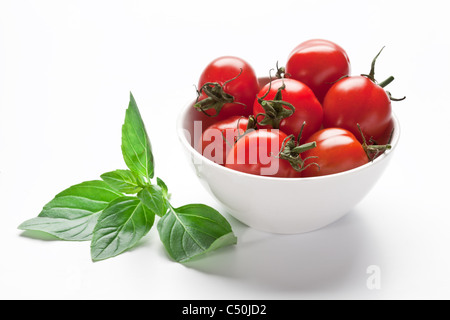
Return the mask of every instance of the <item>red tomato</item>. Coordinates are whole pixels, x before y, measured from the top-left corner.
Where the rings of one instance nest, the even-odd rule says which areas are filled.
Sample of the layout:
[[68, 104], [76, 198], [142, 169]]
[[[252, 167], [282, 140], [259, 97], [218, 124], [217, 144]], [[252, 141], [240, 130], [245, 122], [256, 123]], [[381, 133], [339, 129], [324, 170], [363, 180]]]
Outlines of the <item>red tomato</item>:
[[322, 103], [326, 93], [335, 81], [350, 73], [350, 62], [346, 52], [339, 46], [331, 41], [319, 39], [312, 39], [304, 42], [298, 45], [289, 55], [285, 70], [287, 76], [300, 81], [310, 87], [315, 94], [318, 100]]
[[246, 118], [238, 116], [234, 116], [227, 119], [216, 122], [207, 128], [202, 134], [199, 144], [200, 150], [203, 156], [219, 164], [223, 165], [225, 164], [226, 156], [233, 146], [238, 136], [244, 134], [247, 128], [249, 120]]
[[198, 88], [200, 95], [197, 102], [194, 106], [199, 110], [205, 112], [207, 115], [217, 117], [217, 120], [222, 120], [234, 115], [245, 116], [249, 116], [252, 112], [252, 105], [259, 90], [259, 86], [257, 78], [253, 69], [247, 62], [240, 58], [229, 56], [224, 56], [214, 60], [206, 66], [201, 75], [198, 84]]
[[394, 120], [391, 118], [387, 127], [386, 126], [386, 130], [379, 136], [372, 137], [372, 141], [368, 141], [369, 144], [384, 145], [389, 144], [391, 141], [392, 135], [395, 129], [394, 126]]
[[[258, 94], [258, 99], [255, 100], [253, 107], [253, 113], [259, 125], [259, 128], [270, 128], [279, 129], [288, 135], [292, 134], [297, 137], [301, 129], [304, 122], [306, 122], [300, 142], [304, 141], [321, 127], [323, 118], [323, 111], [321, 106], [311, 89], [301, 82], [293, 79], [276, 79], [264, 86]], [[293, 113], [289, 106], [269, 101], [279, 101], [280, 99], [296, 108]], [[265, 103], [269, 102], [270, 106], [265, 110], [261, 103]], [[275, 112], [271, 111], [274, 108]]]
[[358, 122], [368, 142], [372, 138], [376, 138], [380, 136], [387, 130], [391, 120], [391, 102], [389, 96], [383, 88], [365, 76], [353, 76], [342, 79], [333, 85], [326, 95], [323, 105], [324, 115], [324, 119], [323, 123], [325, 128], [330, 127], [340, 127], [352, 132], [362, 143], [362, 137], [358, 129]]
[[[378, 57], [384, 48], [384, 46], [372, 61], [370, 72], [362, 75], [343, 78], [332, 86], [327, 93], [323, 102], [324, 118], [324, 127], [340, 127], [351, 131], [358, 139], [361, 143], [365, 143], [366, 140], [369, 145], [371, 140], [375, 140], [377, 144], [384, 144], [388, 142], [393, 129], [393, 122], [391, 112], [391, 101], [402, 101], [405, 97], [399, 99], [393, 98], [389, 92], [383, 88], [394, 80], [392, 76], [379, 83], [374, 79], [375, 71], [375, 64]], [[358, 123], [361, 129], [358, 128]]]
[[277, 156], [283, 144], [283, 142], [288, 136], [284, 133], [275, 129], [260, 129], [251, 131], [238, 140], [234, 146], [230, 151], [227, 157], [225, 167], [249, 174], [278, 177], [300, 177], [301, 173], [293, 169], [289, 161], [277, 158]]
[[[302, 177], [307, 177], [322, 176], [342, 172], [367, 164], [369, 160], [365, 150], [361, 144], [350, 131], [340, 128], [326, 128], [317, 132], [310, 137], [307, 142], [316, 142], [316, 147], [301, 153], [307, 167], [302, 172]], [[315, 162], [318, 166], [309, 164]], [[314, 157], [308, 159], [308, 157]]]

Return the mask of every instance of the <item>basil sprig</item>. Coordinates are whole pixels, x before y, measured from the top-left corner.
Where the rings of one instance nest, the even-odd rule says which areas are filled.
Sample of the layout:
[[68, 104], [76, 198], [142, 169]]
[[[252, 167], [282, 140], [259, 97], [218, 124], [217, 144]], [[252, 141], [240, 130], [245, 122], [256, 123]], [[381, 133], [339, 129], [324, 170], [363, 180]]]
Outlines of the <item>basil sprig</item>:
[[151, 144], [143, 121], [132, 93], [122, 128], [122, 154], [128, 170], [121, 169], [105, 173], [100, 176], [102, 180], [87, 181], [70, 187], [56, 195], [53, 200], [46, 204], [38, 216], [22, 223], [18, 228], [22, 230], [29, 230], [45, 232], [62, 240], [73, 241], [91, 241], [91, 260], [96, 261], [107, 259], [118, 255], [135, 246], [150, 230], [155, 222], [155, 218], [159, 218], [157, 228], [161, 240], [170, 257], [179, 262], [185, 262], [203, 254], [225, 246], [236, 244], [237, 240], [228, 221], [216, 210], [203, 204], [189, 204], [175, 209], [170, 203], [168, 189], [162, 179], [156, 177], [156, 183], [151, 183], [154, 176], [154, 161]]

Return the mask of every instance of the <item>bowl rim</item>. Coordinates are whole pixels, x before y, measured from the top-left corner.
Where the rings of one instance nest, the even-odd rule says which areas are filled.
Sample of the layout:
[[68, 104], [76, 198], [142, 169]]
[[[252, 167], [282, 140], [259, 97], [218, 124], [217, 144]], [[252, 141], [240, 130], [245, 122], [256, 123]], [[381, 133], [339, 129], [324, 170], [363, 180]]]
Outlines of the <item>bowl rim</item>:
[[176, 123], [177, 129], [177, 134], [180, 141], [189, 152], [208, 164], [209, 165], [215, 167], [219, 170], [223, 170], [228, 173], [258, 180], [277, 181], [314, 181], [318, 180], [331, 179], [335, 177], [354, 174], [359, 171], [365, 170], [386, 159], [393, 152], [397, 145], [400, 137], [401, 130], [399, 121], [394, 111], [390, 111], [394, 122], [394, 130], [391, 143], [391, 149], [386, 151], [381, 155], [375, 159], [361, 166], [341, 172], [327, 175], [314, 177], [295, 177], [291, 178], [285, 177], [276, 177], [256, 175], [242, 172], [228, 168], [222, 165], [220, 165], [205, 157], [196, 150], [186, 138], [184, 131], [183, 124], [184, 120], [191, 109], [193, 105], [193, 101], [188, 102], [178, 114]]

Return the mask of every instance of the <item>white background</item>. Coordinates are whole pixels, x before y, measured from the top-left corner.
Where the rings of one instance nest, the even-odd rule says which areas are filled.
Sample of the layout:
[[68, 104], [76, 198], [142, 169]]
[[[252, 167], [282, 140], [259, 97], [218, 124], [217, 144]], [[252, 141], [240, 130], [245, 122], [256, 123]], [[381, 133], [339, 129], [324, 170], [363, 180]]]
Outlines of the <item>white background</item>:
[[[172, 1], [60, 1], [0, 0], [0, 299], [385, 299], [450, 298], [449, 135], [450, 44], [448, 10], [445, 1], [301, 1]], [[26, 237], [16, 228], [20, 223], [35, 216], [54, 195], [73, 184], [97, 178], [104, 172], [125, 167], [120, 150], [121, 127], [131, 90], [136, 99], [152, 142], [156, 161], [156, 175], [164, 179], [172, 193], [174, 206], [198, 202], [221, 208], [202, 187], [185, 159], [175, 133], [175, 119], [183, 105], [195, 97], [194, 87], [204, 66], [219, 55], [237, 55], [251, 63], [259, 75], [265, 76], [278, 60], [283, 66], [290, 51], [299, 43], [312, 38], [325, 38], [340, 44], [350, 56], [353, 74], [368, 73], [372, 59], [382, 46], [387, 46], [378, 60], [376, 75], [380, 81], [393, 74], [397, 79], [387, 87], [395, 97], [407, 96], [407, 100], [392, 104], [401, 124], [400, 144], [388, 169], [370, 194], [344, 218], [324, 229], [303, 235], [274, 235], [250, 229], [226, 214], [238, 238], [238, 244], [185, 265], [172, 262], [165, 253], [155, 228], [132, 250], [112, 259], [95, 263], [91, 262], [88, 242], [66, 242]], [[381, 290], [368, 290], [366, 269], [373, 264], [381, 268]]]

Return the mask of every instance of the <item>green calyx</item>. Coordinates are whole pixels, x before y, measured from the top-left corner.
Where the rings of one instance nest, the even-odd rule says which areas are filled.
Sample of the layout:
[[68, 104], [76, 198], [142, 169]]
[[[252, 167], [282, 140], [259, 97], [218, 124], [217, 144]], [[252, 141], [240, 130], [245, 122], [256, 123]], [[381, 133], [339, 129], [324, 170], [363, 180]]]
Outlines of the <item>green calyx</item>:
[[240, 131], [240, 123], [241, 119], [245, 118], [243, 115], [238, 121], [236, 127], [236, 133], [237, 133], [232, 144], [227, 140], [223, 132], [220, 134], [222, 134], [222, 138], [227, 145], [231, 148], [232, 148], [235, 143], [247, 134], [257, 129], [255, 117], [252, 115], [248, 117], [248, 122], [245, 130], [242, 134]]
[[278, 155], [279, 158], [285, 160], [289, 161], [293, 169], [299, 172], [304, 170], [311, 165], [315, 165], [320, 168], [318, 164], [314, 162], [309, 164], [305, 166], [305, 160], [313, 158], [318, 158], [316, 157], [308, 157], [304, 159], [301, 157], [301, 153], [312, 149], [316, 147], [317, 145], [315, 141], [299, 145], [303, 129], [306, 123], [304, 122], [301, 129], [300, 133], [296, 140], [294, 135], [290, 135], [283, 140], [282, 146]]
[[[382, 48], [374, 58], [371, 64], [371, 68], [369, 74], [360, 74], [370, 79], [373, 82], [377, 84], [381, 87], [384, 88], [388, 85], [394, 80], [393, 76], [388, 77], [387, 79], [379, 83], [375, 80], [375, 67], [376, 61], [379, 56], [383, 50], [384, 46]], [[405, 96], [401, 98], [393, 98], [390, 92], [386, 90], [386, 92], [388, 96], [391, 101], [401, 101], [403, 100], [407, 97]]]
[[[222, 84], [215, 82], [208, 82], [204, 84], [197, 92], [198, 96], [194, 107], [208, 116], [213, 117], [218, 116], [221, 110], [225, 104], [230, 103], [234, 103], [244, 105], [242, 106], [247, 107], [246, 105], [240, 102], [236, 102], [234, 96], [224, 91], [224, 87], [230, 82], [238, 78], [242, 72], [242, 68], [240, 73], [235, 77], [226, 81]], [[206, 112], [206, 111], [211, 109], [215, 109], [215, 113], [212, 115]], [[203, 92], [207, 96], [208, 97], [199, 101], [199, 99]]]
[[[256, 116], [257, 125], [266, 126], [268, 125], [275, 129], [279, 129], [280, 121], [292, 115], [295, 111], [295, 107], [288, 102], [282, 100], [282, 91], [285, 90], [285, 86], [284, 82], [278, 89], [276, 94], [273, 100], [264, 100], [267, 96], [270, 91], [271, 87], [271, 81], [268, 90], [264, 96], [257, 98], [259, 104], [261, 105], [265, 112], [263, 113], [258, 113]], [[262, 120], [257, 120], [262, 116]]]
[[[369, 161], [373, 161], [376, 158], [381, 154], [387, 150], [389, 150], [393, 147], [389, 143], [385, 145], [369, 144], [367, 142], [364, 134], [363, 133], [359, 123], [357, 123], [357, 126], [360, 133], [363, 141], [362, 146], [369, 160]], [[388, 140], [391, 140], [393, 131], [391, 134], [391, 138]]]

